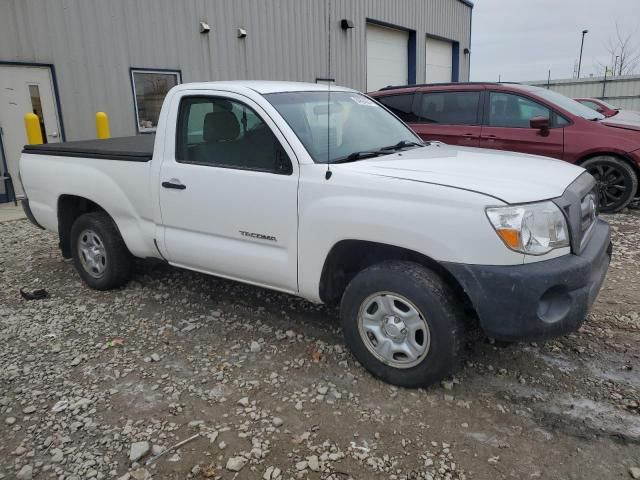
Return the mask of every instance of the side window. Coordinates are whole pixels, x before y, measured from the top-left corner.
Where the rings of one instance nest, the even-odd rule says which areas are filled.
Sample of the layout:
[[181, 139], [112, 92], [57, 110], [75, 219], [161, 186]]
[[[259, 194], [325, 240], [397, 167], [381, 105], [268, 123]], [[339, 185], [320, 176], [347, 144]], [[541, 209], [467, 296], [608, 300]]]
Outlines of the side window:
[[559, 114], [554, 112], [552, 118], [552, 126], [557, 127], [562, 127], [566, 126], [570, 123], [566, 118]]
[[181, 100], [178, 116], [176, 146], [176, 158], [178, 162], [220, 167], [262, 171], [281, 174], [291, 174], [292, 168], [290, 160], [270, 128], [258, 115], [254, 110], [242, 103], [228, 99], [212, 97], [186, 97]]
[[399, 95], [394, 95], [382, 97], [375, 99], [386, 107], [401, 119], [406, 122], [417, 122], [417, 117], [414, 113], [412, 108], [414, 96], [413, 94], [397, 94]]
[[433, 123], [453, 125], [474, 125], [478, 124], [478, 107], [480, 95], [480, 91], [467, 91], [465, 92], [443, 92], [423, 93], [420, 105], [420, 122], [425, 123]]
[[583, 100], [579, 102], [593, 110], [597, 111], [601, 108], [600, 107], [599, 105], [595, 103], [590, 101]]
[[542, 105], [527, 98], [514, 94], [494, 92], [490, 92], [488, 125], [495, 127], [526, 128], [530, 127], [529, 123], [531, 118], [538, 116], [546, 117], [552, 120], [552, 113], [550, 109]]

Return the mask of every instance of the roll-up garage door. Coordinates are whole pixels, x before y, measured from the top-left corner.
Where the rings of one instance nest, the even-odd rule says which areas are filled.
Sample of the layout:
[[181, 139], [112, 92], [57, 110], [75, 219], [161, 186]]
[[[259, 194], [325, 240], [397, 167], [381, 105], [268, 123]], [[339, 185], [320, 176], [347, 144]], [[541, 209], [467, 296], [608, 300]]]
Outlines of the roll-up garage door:
[[391, 85], [406, 85], [408, 81], [408, 51], [409, 33], [404, 31], [380, 26], [373, 24], [367, 24], [367, 91], [373, 91]]
[[425, 73], [426, 83], [440, 83], [452, 81], [452, 43], [448, 41], [432, 38], [427, 38], [426, 43], [426, 71]]

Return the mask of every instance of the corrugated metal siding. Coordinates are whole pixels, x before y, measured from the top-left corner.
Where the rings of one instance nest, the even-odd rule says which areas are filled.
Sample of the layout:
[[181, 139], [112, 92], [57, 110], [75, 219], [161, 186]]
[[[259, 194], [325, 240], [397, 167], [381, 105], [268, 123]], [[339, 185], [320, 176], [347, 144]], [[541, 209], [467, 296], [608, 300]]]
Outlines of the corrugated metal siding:
[[[598, 77], [581, 79], [553, 80], [549, 83], [549, 88], [562, 94], [572, 98], [579, 98], [583, 97], [598, 98], [602, 99], [620, 108], [640, 111], [640, 75], [622, 76], [608, 77], [605, 84], [603, 77]], [[535, 81], [533, 82], [524, 82], [533, 85], [547, 87], [547, 81]]]
[[[93, 114], [102, 109], [110, 114], [112, 135], [130, 135], [136, 131], [129, 67], [181, 69], [183, 82], [234, 79], [274, 79], [310, 81], [327, 76], [327, 3], [321, 0], [0, 0], [0, 61], [51, 63], [55, 65], [68, 140], [94, 137]], [[366, 19], [373, 19], [416, 31], [417, 44], [416, 59], [417, 82], [424, 82], [426, 35], [434, 35], [460, 42], [460, 80], [468, 79], [467, 59], [462, 52], [470, 43], [471, 7], [458, 0], [332, 0], [332, 75], [339, 84], [361, 89], [366, 87]], [[346, 31], [340, 29], [339, 22], [343, 17], [353, 20], [356, 28]], [[207, 21], [211, 27], [209, 35], [200, 35], [199, 21]], [[237, 39], [237, 27], [245, 27], [249, 33], [246, 39]]]

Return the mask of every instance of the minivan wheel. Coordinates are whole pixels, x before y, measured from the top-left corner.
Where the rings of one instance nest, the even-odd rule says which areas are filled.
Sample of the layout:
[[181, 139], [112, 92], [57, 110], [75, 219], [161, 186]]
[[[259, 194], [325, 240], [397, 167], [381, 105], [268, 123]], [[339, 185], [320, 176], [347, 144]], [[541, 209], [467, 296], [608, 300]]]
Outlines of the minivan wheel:
[[99, 290], [106, 290], [116, 288], [125, 284], [130, 279], [133, 263], [133, 259], [122, 239], [118, 230], [110, 217], [105, 212], [91, 212], [79, 216], [73, 224], [71, 230], [72, 254], [75, 267], [82, 279], [89, 287]]
[[436, 273], [416, 263], [404, 261], [392, 261], [381, 263], [368, 268], [356, 275], [346, 288], [341, 302], [340, 315], [346, 342], [359, 362], [374, 375], [389, 383], [406, 387], [422, 387], [439, 381], [452, 371], [458, 362], [464, 337], [463, 322], [463, 312], [452, 291]]
[[598, 156], [589, 159], [581, 164], [595, 179], [598, 183], [599, 187], [599, 207], [601, 212], [607, 212], [611, 213], [620, 211], [624, 208], [633, 200], [637, 190], [638, 183], [638, 179], [632, 166], [620, 159], [613, 156]]

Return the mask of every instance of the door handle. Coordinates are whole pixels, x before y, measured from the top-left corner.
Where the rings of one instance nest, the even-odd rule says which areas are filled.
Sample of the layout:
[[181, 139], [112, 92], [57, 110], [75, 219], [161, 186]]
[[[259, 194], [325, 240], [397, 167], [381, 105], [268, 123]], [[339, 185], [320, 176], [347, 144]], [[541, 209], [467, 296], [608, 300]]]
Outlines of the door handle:
[[54, 138], [58, 138], [60, 136], [59, 132], [53, 132], [47, 136], [50, 136], [48, 137]]
[[186, 186], [175, 179], [170, 180], [172, 181], [163, 181], [161, 185], [165, 188], [182, 190], [186, 189]]
[[493, 134], [489, 134], [487, 135], [482, 136], [482, 138], [493, 139], [499, 138], [495, 135]]
[[475, 134], [471, 133], [466, 133], [461, 136], [465, 137], [470, 138], [475, 136]]

